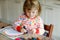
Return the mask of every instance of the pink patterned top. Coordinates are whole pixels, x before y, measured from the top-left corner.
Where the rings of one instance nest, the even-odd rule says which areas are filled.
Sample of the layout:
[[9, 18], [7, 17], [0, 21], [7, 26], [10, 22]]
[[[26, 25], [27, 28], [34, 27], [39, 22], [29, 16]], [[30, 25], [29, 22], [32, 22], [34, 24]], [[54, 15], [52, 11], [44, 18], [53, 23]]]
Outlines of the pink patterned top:
[[[16, 29], [17, 26], [21, 26], [21, 23], [23, 27], [24, 26], [28, 29], [26, 30], [31, 30], [31, 29], [36, 33], [42, 35], [43, 35], [44, 31], [45, 33], [43, 22], [41, 18], [39, 17], [41, 16], [39, 16], [35, 18], [27, 18], [27, 16], [26, 15], [22, 15], [18, 18], [19, 19], [14, 22], [14, 26]], [[19, 28], [18, 27], [18, 29], [19, 29]]]

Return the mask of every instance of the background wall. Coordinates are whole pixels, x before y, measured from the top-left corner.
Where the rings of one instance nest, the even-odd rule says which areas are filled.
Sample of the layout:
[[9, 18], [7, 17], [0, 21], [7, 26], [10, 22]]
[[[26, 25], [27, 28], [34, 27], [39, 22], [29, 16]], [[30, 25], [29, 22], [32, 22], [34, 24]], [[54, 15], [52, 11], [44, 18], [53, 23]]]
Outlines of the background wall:
[[[44, 21], [45, 24], [53, 24], [54, 26], [53, 36], [59, 38], [60, 38], [60, 30], [59, 32], [60, 26], [60, 17], [59, 19], [60, 15], [60, 6], [54, 4], [53, 5], [54, 1], [47, 0], [43, 1], [45, 0], [39, 0], [41, 4], [42, 8], [42, 10], [41, 14], [42, 12], [41, 16]], [[22, 12], [23, 13], [22, 9], [23, 11], [23, 4], [24, 0], [20, 2], [21, 3], [14, 1], [16, 0], [4, 0], [6, 1], [3, 0], [0, 4], [0, 19], [2, 16], [2, 19], [1, 20], [8, 23], [11, 23], [18, 18], [19, 14], [20, 16]]]
[[59, 3], [60, 5], [60, 1], [51, 0], [48, 0], [44, 1], [41, 2], [40, 0], [41, 5], [42, 3], [42, 16], [44, 20], [45, 24], [50, 24], [51, 22], [54, 26], [53, 35], [53, 37], [58, 37], [56, 38], [60, 39], [60, 34], [59, 36], [60, 32], [59, 30], [60, 28], [60, 17], [59, 19], [60, 15], [60, 7]]
[[1, 0], [0, 2], [0, 19], [1, 17]]

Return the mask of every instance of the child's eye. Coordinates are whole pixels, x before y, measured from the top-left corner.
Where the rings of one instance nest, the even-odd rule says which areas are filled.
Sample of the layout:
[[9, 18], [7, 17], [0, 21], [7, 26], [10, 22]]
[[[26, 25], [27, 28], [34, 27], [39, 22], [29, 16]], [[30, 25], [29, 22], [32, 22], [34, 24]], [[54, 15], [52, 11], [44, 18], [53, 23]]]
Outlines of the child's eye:
[[30, 10], [32, 9], [27, 9]]

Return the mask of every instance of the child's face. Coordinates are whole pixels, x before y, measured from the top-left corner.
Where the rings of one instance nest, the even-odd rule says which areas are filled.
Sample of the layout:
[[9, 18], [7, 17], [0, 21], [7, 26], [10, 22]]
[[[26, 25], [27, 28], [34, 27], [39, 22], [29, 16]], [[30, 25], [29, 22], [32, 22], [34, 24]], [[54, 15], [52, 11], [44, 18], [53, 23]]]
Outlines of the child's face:
[[32, 10], [26, 10], [26, 14], [29, 18], [33, 18], [37, 16], [38, 14], [38, 10], [35, 8], [30, 9]]

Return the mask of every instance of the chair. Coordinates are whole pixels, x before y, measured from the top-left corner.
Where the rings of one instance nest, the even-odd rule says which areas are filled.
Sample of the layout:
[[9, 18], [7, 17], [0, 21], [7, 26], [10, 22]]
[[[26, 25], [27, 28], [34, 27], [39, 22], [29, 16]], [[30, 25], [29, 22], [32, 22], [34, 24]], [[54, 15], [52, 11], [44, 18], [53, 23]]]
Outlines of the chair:
[[48, 25], [44, 24], [44, 28], [47, 32], [48, 31], [47, 35], [45, 36], [50, 37], [52, 36], [53, 29], [53, 25], [52, 24]]

